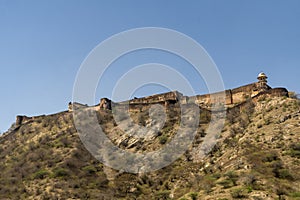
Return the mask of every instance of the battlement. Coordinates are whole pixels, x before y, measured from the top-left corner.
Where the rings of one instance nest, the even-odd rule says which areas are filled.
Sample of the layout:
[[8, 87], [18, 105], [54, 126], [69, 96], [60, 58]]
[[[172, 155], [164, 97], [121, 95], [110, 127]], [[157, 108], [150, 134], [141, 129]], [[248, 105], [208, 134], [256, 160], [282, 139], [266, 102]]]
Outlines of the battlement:
[[[276, 88], [272, 89], [267, 83], [267, 76], [262, 72], [257, 76], [258, 82], [253, 83], [242, 86], [236, 88], [218, 92], [209, 94], [198, 95], [194, 97], [185, 96], [181, 93], [177, 91], [173, 91], [161, 94], [158, 94], [140, 98], [135, 98], [128, 101], [120, 102], [115, 104], [122, 105], [128, 105], [130, 110], [134, 110], [138, 111], [143, 109], [143, 107], [153, 104], [159, 104], [167, 106], [170, 104], [174, 104], [179, 102], [183, 104], [187, 103], [191, 98], [195, 99], [195, 103], [202, 107], [210, 108], [214, 104], [223, 104], [227, 107], [232, 107], [236, 105], [240, 104], [248, 100], [248, 99], [256, 97], [259, 94], [263, 94], [271, 96], [288, 96], [288, 91], [284, 88]], [[103, 97], [100, 102], [100, 109], [111, 109], [111, 104], [115, 102]]]
[[[129, 111], [141, 111], [146, 109], [150, 106], [154, 104], [160, 104], [166, 107], [180, 103], [181, 104], [187, 104], [191, 100], [201, 107], [209, 110], [213, 104], [224, 104], [225, 108], [229, 108], [240, 107], [251, 99], [253, 102], [257, 101], [259, 97], [265, 95], [269, 97], [278, 97], [283, 96], [288, 97], [288, 90], [284, 88], [272, 88], [267, 85], [267, 76], [263, 73], [258, 74], [258, 82], [253, 83], [249, 84], [236, 88], [218, 92], [209, 94], [198, 95], [191, 97], [185, 96], [181, 93], [177, 91], [173, 91], [165, 93], [152, 95], [150, 96], [139, 98], [134, 98], [130, 100], [122, 102], [114, 102], [107, 98], [102, 98], [98, 104], [94, 106], [90, 107], [88, 105], [75, 102], [70, 102], [68, 105], [68, 112], [72, 112], [76, 109], [80, 109], [91, 108], [97, 110], [111, 110], [114, 104], [116, 106], [121, 106], [128, 107]], [[41, 116], [32, 117], [22, 116], [16, 116], [16, 125], [18, 126], [29, 121], [31, 121]]]
[[183, 96], [183, 94], [177, 91], [172, 91], [170, 92], [169, 92], [161, 94], [157, 94], [145, 97], [139, 98], [135, 98], [131, 100], [129, 100], [129, 104], [133, 104], [131, 105], [138, 104], [152, 104], [164, 102], [174, 102], [174, 103], [179, 101]]
[[46, 116], [47, 115], [41, 115], [37, 116], [29, 117], [25, 115], [18, 115], [16, 116], [16, 120], [15, 124], [17, 127], [21, 125], [22, 124], [33, 121], [33, 120], [40, 119]]
[[76, 102], [71, 103], [73, 102], [69, 102], [68, 107], [68, 111], [71, 112], [76, 109], [85, 108], [89, 106], [87, 104], [83, 104]]

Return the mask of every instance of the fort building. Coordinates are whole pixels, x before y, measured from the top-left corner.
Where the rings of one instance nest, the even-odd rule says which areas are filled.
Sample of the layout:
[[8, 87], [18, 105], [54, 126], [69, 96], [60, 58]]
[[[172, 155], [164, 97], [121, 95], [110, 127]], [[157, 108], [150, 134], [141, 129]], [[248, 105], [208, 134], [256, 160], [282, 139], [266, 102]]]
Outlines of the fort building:
[[[166, 106], [172, 104], [179, 102], [182, 104], [186, 104], [191, 98], [195, 99], [195, 103], [203, 107], [209, 108], [213, 104], [223, 104], [227, 107], [233, 107], [244, 102], [261, 94], [272, 96], [288, 96], [288, 91], [284, 88], [271, 88], [267, 83], [268, 78], [265, 73], [262, 72], [258, 74], [257, 79], [259, 81], [236, 88], [210, 94], [196, 95], [198, 96], [192, 97], [184, 96], [183, 94], [177, 91], [173, 91], [161, 94], [157, 94], [145, 97], [139, 98], [135, 98], [128, 101], [117, 103], [119, 105], [129, 105], [129, 110], [141, 110], [144, 106], [154, 104], [161, 104]], [[102, 98], [100, 102], [100, 109], [107, 109], [111, 108], [112, 101], [106, 98]]]
[[[76, 109], [92, 108], [96, 110], [112, 110], [112, 105], [117, 106], [128, 106], [129, 111], [141, 111], [154, 104], [160, 104], [166, 107], [170, 105], [174, 105], [178, 103], [183, 104], [187, 104], [191, 100], [198, 105], [203, 108], [210, 109], [212, 104], [222, 104], [226, 108], [232, 108], [241, 105], [250, 99], [256, 101], [258, 97], [263, 95], [271, 97], [276, 97], [284, 96], [288, 97], [288, 90], [284, 88], [271, 88], [267, 83], [268, 76], [262, 72], [257, 75], [257, 82], [249, 84], [236, 88], [209, 94], [198, 95], [191, 97], [185, 96], [181, 93], [177, 91], [173, 91], [161, 94], [157, 94], [145, 97], [139, 98], [134, 98], [130, 100], [122, 102], [114, 102], [107, 98], [102, 98], [98, 104], [92, 107], [82, 104], [75, 102], [70, 102], [68, 105], [68, 111], [71, 112]], [[16, 125], [20, 125], [25, 122], [33, 119], [35, 117], [20, 116], [16, 116]]]

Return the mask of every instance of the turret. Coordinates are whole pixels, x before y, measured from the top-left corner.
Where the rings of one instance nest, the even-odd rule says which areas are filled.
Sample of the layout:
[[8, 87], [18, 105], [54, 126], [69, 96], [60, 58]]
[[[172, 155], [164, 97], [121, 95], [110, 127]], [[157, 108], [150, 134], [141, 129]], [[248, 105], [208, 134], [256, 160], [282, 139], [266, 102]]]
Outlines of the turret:
[[259, 90], [263, 90], [263, 91], [268, 89], [267, 80], [268, 78], [264, 72], [263, 72], [259, 73], [259, 74], [257, 78], [258, 80], [258, 87], [261, 89]]
[[99, 104], [100, 109], [107, 110], [111, 110], [111, 103], [112, 103], [110, 99], [106, 98], [102, 98], [100, 101], [100, 106]]

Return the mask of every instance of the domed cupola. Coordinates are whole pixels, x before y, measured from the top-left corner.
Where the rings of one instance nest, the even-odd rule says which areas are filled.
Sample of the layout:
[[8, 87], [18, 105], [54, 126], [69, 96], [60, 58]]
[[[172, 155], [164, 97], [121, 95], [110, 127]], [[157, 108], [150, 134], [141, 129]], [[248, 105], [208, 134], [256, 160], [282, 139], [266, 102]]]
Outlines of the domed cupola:
[[260, 72], [262, 73], [259, 73], [257, 78], [258, 80], [258, 85], [261, 91], [262, 90], [267, 90], [268, 86], [267, 85], [267, 80], [268, 78], [264, 72]]

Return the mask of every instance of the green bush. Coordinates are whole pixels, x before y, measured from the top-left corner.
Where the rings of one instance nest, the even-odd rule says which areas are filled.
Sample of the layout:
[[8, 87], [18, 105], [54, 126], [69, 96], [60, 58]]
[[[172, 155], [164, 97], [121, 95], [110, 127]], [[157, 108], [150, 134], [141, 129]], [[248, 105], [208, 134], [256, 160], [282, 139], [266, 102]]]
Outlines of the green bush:
[[300, 196], [300, 192], [293, 192], [295, 193], [290, 193], [289, 195], [290, 197], [299, 198]]
[[163, 191], [160, 191], [155, 194], [156, 199], [165, 200], [169, 200], [170, 198], [169, 199], [170, 191], [166, 190]]
[[[215, 177], [211, 175], [204, 175], [206, 176], [202, 177], [201, 181], [199, 183], [199, 188], [203, 190], [208, 194], [212, 191], [212, 188], [216, 186], [216, 177]], [[210, 169], [206, 169], [208, 168], [204, 169], [206, 172], [204, 173], [211, 173]]]
[[222, 185], [224, 189], [233, 187], [234, 185], [232, 181], [227, 179], [219, 182], [217, 183], [220, 185]]
[[159, 140], [160, 144], [165, 144], [167, 142], [168, 138], [166, 135], [163, 135], [159, 137]]
[[49, 172], [46, 170], [40, 170], [38, 171], [33, 174], [33, 178], [36, 179], [42, 179], [46, 177], [48, 174], [49, 176]]
[[56, 177], [64, 177], [69, 175], [69, 173], [66, 169], [60, 168], [55, 168], [53, 171], [53, 176]]
[[246, 189], [244, 188], [238, 188], [231, 191], [231, 196], [234, 198], [246, 198], [248, 197], [247, 193], [248, 193]]
[[189, 194], [189, 196], [190, 196], [192, 200], [197, 200], [198, 194], [199, 193], [193, 193], [195, 192]]
[[257, 184], [257, 180], [258, 180], [256, 175], [252, 174], [245, 174], [243, 180], [243, 184], [244, 184], [248, 187], [255, 190], [259, 189], [259, 185]]
[[295, 143], [290, 146], [290, 150], [289, 150], [288, 154], [292, 157], [300, 158], [300, 143]]
[[97, 170], [94, 166], [91, 165], [87, 166], [86, 166], [81, 169], [89, 174], [93, 174], [97, 172]]
[[228, 178], [228, 180], [230, 181], [234, 184], [232, 185], [237, 185], [237, 181], [239, 177], [235, 172], [231, 171], [230, 171], [224, 175]]
[[278, 160], [279, 160], [279, 158], [276, 152], [271, 151], [266, 153], [262, 156], [262, 161], [265, 162], [272, 162]]
[[275, 173], [276, 177], [283, 179], [293, 180], [294, 179], [293, 175], [288, 171], [290, 170], [284, 169], [278, 169], [280, 170], [276, 171], [278, 173]]

